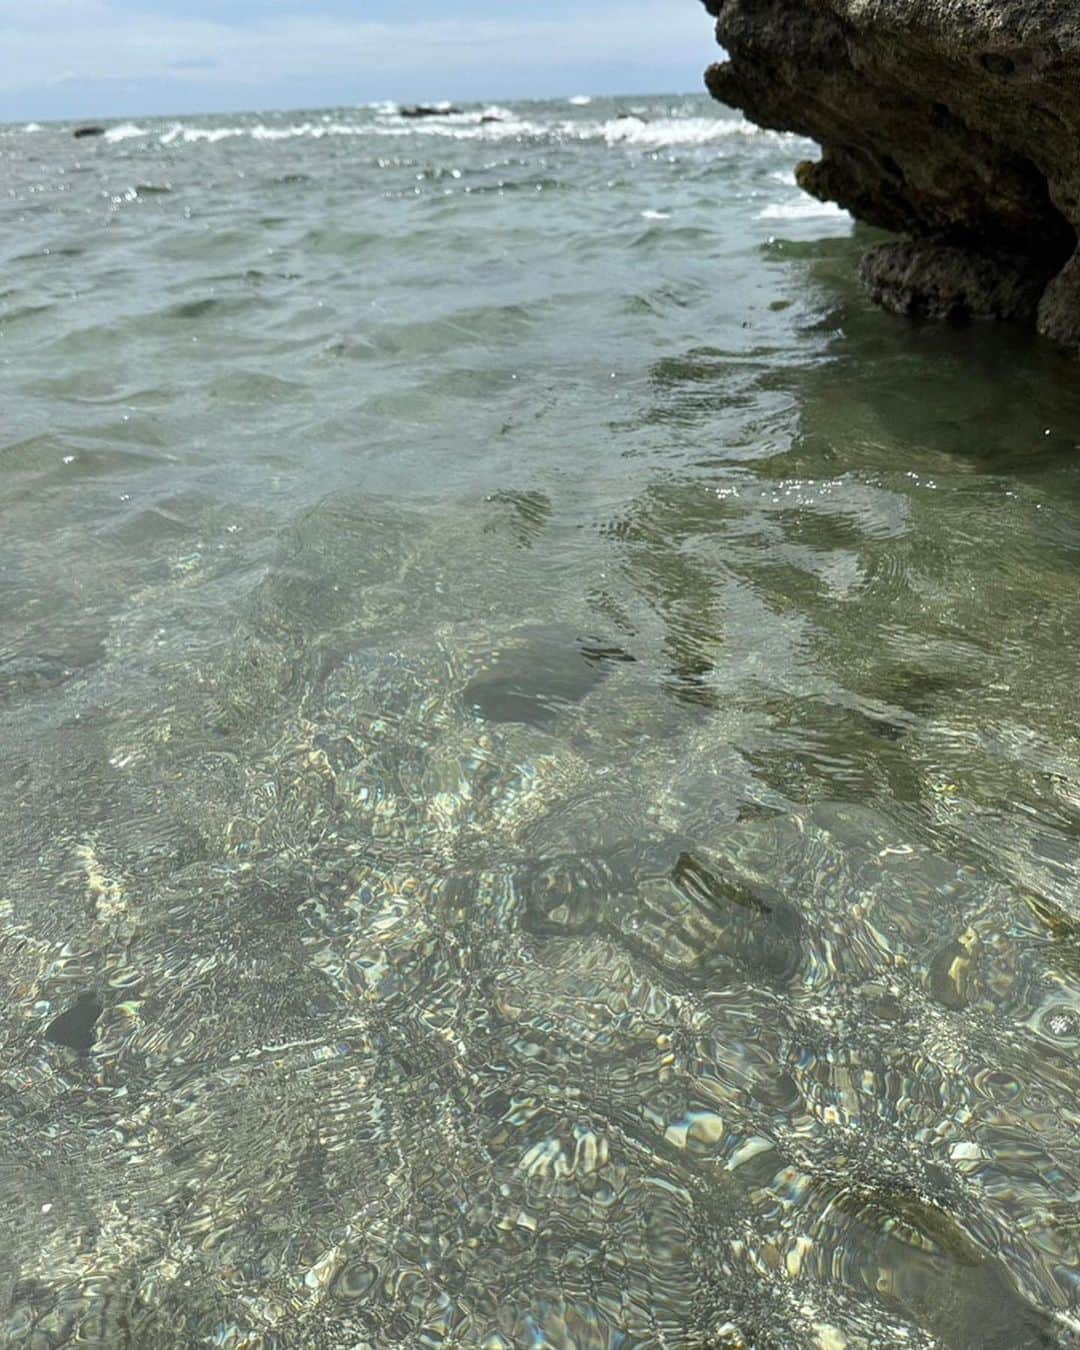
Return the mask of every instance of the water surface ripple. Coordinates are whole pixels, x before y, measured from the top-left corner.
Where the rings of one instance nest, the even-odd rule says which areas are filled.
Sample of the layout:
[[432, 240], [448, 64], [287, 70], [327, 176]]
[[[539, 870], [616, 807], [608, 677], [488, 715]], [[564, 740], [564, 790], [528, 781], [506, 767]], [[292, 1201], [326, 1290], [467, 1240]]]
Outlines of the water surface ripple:
[[61, 127], [0, 129], [0, 366], [6, 398], [0, 441], [0, 826], [0, 1339], [13, 1346], [384, 1347], [1056, 1347], [1079, 1341], [1080, 760], [1074, 707], [1080, 620], [1080, 398], [1072, 366], [1031, 338], [995, 329], [914, 328], [868, 309], [850, 279], [861, 246], [848, 218], [799, 196], [790, 169], [808, 148], [692, 98], [526, 104], [407, 124], [385, 108], [119, 124], [94, 142]]

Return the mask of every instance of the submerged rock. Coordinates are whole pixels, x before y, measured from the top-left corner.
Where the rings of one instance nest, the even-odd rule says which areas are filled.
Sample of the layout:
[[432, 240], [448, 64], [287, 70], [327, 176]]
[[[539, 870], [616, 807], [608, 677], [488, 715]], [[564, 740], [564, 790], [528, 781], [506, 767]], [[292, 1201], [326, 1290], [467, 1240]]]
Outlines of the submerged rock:
[[596, 638], [582, 637], [554, 625], [536, 625], [517, 630], [493, 655], [486, 669], [471, 680], [463, 693], [467, 709], [480, 719], [495, 723], [519, 723], [550, 731], [561, 712], [584, 699], [607, 677], [613, 664], [632, 662], [634, 658], [619, 648]]
[[33, 654], [22, 656], [13, 656], [0, 661], [0, 701], [12, 693], [49, 687], [63, 682], [72, 672], [62, 659], [46, 655]]
[[26, 653], [0, 657], [0, 706], [20, 695], [37, 693], [63, 684], [78, 672], [85, 671], [101, 660], [104, 654], [101, 641], [92, 635], [83, 640], [71, 642], [65, 651], [58, 653]]
[[74, 130], [73, 134], [75, 138], [83, 138], [103, 136], [106, 130], [103, 126], [90, 125], [78, 127]]
[[717, 100], [739, 108], [762, 126], [809, 135], [822, 145], [821, 160], [798, 165], [800, 186], [821, 199], [835, 201], [863, 221], [907, 237], [868, 253], [860, 272], [874, 300], [895, 311], [937, 318], [1009, 318], [1033, 324], [1045, 335], [1080, 351], [1080, 267], [1076, 254], [1080, 209], [1080, 9], [1069, 0], [753, 0], [703, 0], [717, 19], [717, 38], [730, 56], [707, 71], [706, 84]]

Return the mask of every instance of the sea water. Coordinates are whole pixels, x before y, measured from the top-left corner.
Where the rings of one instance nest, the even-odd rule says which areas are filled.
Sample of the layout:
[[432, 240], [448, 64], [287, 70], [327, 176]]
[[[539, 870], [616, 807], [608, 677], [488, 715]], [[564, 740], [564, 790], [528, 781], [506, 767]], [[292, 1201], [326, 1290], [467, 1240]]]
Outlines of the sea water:
[[869, 309], [852, 276], [871, 234], [797, 191], [792, 168], [815, 150], [696, 97], [578, 99], [403, 119], [389, 106], [113, 124], [96, 140], [35, 124], [0, 129], [0, 990], [0, 1293], [4, 1344], [133, 1346], [1008, 1347], [1075, 1345], [1078, 1331], [1080, 746], [1076, 738], [1076, 655], [1080, 641], [1080, 384], [1064, 356], [1015, 330], [915, 326]]

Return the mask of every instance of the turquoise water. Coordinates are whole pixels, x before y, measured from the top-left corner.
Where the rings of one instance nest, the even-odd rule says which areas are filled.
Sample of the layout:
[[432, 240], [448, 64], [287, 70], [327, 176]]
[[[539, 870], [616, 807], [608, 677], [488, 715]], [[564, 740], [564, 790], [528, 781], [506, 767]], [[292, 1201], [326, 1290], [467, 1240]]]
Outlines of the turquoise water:
[[0, 128], [0, 520], [0, 825], [0, 1283], [5, 1344], [122, 1346], [1015, 1347], [1076, 1345], [1080, 1326], [1077, 1093], [1080, 1040], [1080, 763], [1074, 702], [1080, 615], [1080, 390], [1072, 364], [1025, 334], [913, 326], [868, 309], [852, 279], [867, 234], [797, 191], [790, 170], [812, 150], [695, 97], [519, 105], [406, 124], [387, 108], [126, 123], [79, 142], [68, 127]]

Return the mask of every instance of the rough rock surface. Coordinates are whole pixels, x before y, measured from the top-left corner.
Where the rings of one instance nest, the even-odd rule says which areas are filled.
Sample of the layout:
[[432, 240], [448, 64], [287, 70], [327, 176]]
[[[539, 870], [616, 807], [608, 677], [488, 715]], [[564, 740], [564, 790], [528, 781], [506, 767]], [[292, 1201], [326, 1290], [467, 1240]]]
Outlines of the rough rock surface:
[[840, 203], [860, 219], [906, 236], [870, 251], [861, 272], [873, 297], [895, 311], [939, 317], [1001, 317], [1035, 322], [1041, 332], [1080, 351], [1080, 266], [1076, 237], [1080, 226], [1080, 5], [1074, 0], [703, 0], [717, 19], [717, 37], [730, 58], [709, 68], [705, 82], [714, 96], [765, 126], [809, 135], [822, 145], [821, 160], [798, 165], [798, 180], [813, 195]]

